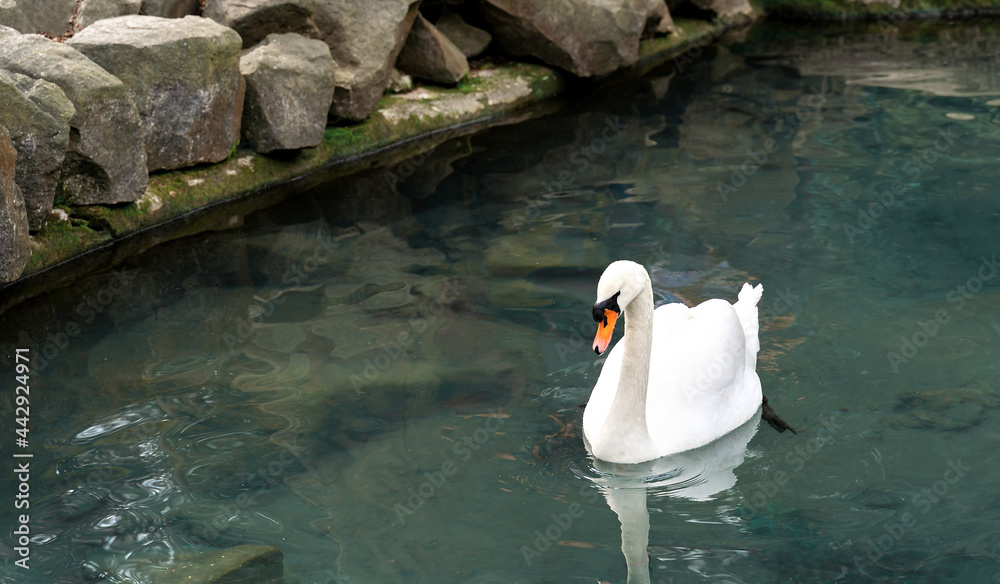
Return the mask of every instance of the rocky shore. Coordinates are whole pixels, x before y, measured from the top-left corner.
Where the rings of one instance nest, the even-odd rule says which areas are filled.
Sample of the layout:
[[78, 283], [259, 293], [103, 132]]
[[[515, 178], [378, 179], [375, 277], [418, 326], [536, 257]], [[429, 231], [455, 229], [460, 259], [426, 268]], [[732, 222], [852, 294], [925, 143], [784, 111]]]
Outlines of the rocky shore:
[[[572, 0], [556, 3], [535, 0], [6, 0], [0, 3], [0, 202], [0, 285], [6, 284], [2, 307], [96, 269], [104, 269], [161, 241], [201, 231], [284, 197], [290, 190], [419, 153], [456, 132], [467, 132], [502, 117], [563, 92], [568, 87], [593, 86], [616, 76], [633, 75], [706, 46], [726, 30], [767, 14], [793, 19], [867, 18], [895, 23], [919, 16], [993, 12], [1000, 3], [983, 0], [827, 0], [809, 3], [786, 0]], [[223, 220], [198, 211], [224, 203], [239, 211]]]

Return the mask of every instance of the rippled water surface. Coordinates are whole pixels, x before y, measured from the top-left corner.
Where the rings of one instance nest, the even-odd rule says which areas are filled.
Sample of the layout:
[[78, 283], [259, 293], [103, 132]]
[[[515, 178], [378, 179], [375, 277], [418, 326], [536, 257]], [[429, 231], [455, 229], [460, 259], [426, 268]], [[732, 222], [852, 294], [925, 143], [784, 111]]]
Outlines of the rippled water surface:
[[[0, 459], [13, 468], [13, 452], [30, 452], [31, 571], [14, 566], [14, 474], [4, 470], [0, 580], [21, 583], [152, 583], [196, 553], [243, 544], [271, 544], [282, 550], [286, 583], [391, 583], [624, 582], [642, 582], [996, 582], [1000, 552], [1000, 467], [994, 462], [1000, 433], [1000, 264], [1000, 127], [999, 27], [951, 23], [936, 28], [786, 29], [768, 26], [733, 35], [689, 65], [596, 92], [580, 106], [448, 141], [413, 159], [291, 197], [279, 206], [234, 220], [238, 228], [164, 244], [117, 268], [11, 309], [0, 317], [5, 348], [32, 347], [30, 446], [14, 447], [13, 363], [6, 360]], [[658, 302], [733, 298], [742, 281], [763, 282], [760, 376], [772, 406], [800, 432], [780, 434], [754, 421], [709, 447], [634, 469], [597, 464], [586, 454], [580, 433], [582, 408], [602, 364], [589, 348], [596, 281], [607, 263], [628, 257], [649, 267]]]

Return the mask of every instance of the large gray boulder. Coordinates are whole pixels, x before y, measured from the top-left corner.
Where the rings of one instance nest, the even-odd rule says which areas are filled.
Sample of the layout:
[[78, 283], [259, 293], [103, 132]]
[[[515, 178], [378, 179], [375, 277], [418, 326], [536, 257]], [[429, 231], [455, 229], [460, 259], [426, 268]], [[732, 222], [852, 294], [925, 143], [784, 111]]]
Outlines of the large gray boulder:
[[137, 108], [145, 133], [145, 152], [150, 170], [171, 169], [224, 160], [238, 140], [243, 101], [243, 88], [239, 71], [241, 40], [236, 32], [209, 19], [193, 16], [175, 19], [136, 15], [98, 21], [66, 42], [122, 80]]
[[559, 2], [544, 0], [483, 0], [484, 13], [491, 24], [495, 41], [504, 52], [517, 57], [532, 56], [582, 77], [602, 75], [633, 64], [638, 60], [638, 47], [647, 17], [647, 0], [566, 0]]
[[171, 18], [181, 18], [187, 15], [193, 15], [197, 9], [199, 4], [199, 0], [143, 0], [140, 13], [144, 15], [157, 16]]
[[316, 0], [206, 0], [202, 15], [237, 31], [243, 39], [243, 46], [249, 48], [263, 40], [268, 34], [293, 32], [314, 38], [319, 38], [319, 32], [312, 17], [316, 9]]
[[483, 52], [492, 40], [492, 35], [486, 31], [468, 24], [458, 14], [446, 9], [437, 21], [434, 26], [458, 47], [467, 58], [475, 57]]
[[0, 282], [4, 283], [14, 281], [20, 276], [30, 257], [30, 244], [27, 217], [21, 192], [15, 181], [15, 163], [17, 155], [6, 129], [0, 126]]
[[54, 36], [61, 36], [69, 30], [71, 19], [76, 8], [76, 0], [0, 0], [0, 25], [10, 27], [27, 34], [34, 33], [43, 33]]
[[100, 20], [121, 16], [138, 14], [143, 0], [82, 0], [74, 24], [74, 30], [78, 31]]
[[696, 7], [702, 10], [712, 12], [718, 17], [729, 17], [741, 15], [748, 15], [753, 12], [753, 8], [748, 0], [687, 0]]
[[244, 54], [240, 62], [240, 69], [246, 81], [246, 98], [243, 112], [242, 137], [259, 152], [317, 146], [322, 141], [329, 111], [333, 99], [335, 66], [328, 47], [324, 42], [306, 38], [294, 33], [268, 35], [263, 42]]
[[27, 213], [29, 227], [33, 232], [42, 229], [52, 208], [70, 135], [70, 122], [75, 112], [75, 108], [59, 87], [46, 81], [32, 78], [0, 69], [0, 125], [8, 129], [12, 143], [18, 154], [16, 166], [16, 180], [21, 189]]
[[331, 113], [331, 117], [352, 120], [363, 120], [374, 111], [387, 85], [390, 70], [401, 49], [417, 13], [418, 0], [318, 0], [314, 19], [338, 66], [335, 95]]
[[62, 189], [67, 201], [73, 204], [111, 204], [135, 201], [144, 193], [148, 180], [143, 132], [138, 112], [122, 81], [66, 44], [55, 42], [38, 35], [18, 35], [0, 29], [0, 67], [36, 79], [42, 79], [58, 86], [76, 109], [70, 121], [71, 130], [67, 153], [62, 166]]
[[469, 73], [469, 64], [463, 52], [450, 40], [422, 16], [418, 14], [405, 43], [396, 61], [396, 67], [413, 76], [439, 83], [451, 85], [455, 84]]

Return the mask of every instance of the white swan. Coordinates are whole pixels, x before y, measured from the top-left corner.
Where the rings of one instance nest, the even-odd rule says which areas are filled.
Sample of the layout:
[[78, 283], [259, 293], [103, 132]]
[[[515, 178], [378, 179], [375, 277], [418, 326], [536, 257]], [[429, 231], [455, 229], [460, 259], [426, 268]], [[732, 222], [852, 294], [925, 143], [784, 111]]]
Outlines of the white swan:
[[638, 263], [622, 260], [608, 265], [599, 282], [593, 315], [599, 326], [593, 349], [600, 355], [607, 349], [618, 315], [626, 315], [624, 338], [610, 351], [584, 413], [584, 438], [591, 453], [598, 459], [618, 463], [639, 463], [703, 446], [737, 428], [753, 416], [762, 405], [761, 385], [755, 369], [759, 347], [757, 306], [763, 287], [744, 284], [735, 305], [720, 299], [707, 300], [693, 309], [678, 303], [664, 305], [654, 310], [651, 284], [647, 271]]

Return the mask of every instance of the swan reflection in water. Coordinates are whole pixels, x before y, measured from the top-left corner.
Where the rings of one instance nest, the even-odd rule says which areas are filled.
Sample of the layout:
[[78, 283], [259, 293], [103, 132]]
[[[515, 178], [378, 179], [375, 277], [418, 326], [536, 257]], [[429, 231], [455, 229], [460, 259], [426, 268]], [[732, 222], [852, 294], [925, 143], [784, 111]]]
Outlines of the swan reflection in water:
[[593, 459], [593, 467], [599, 476], [588, 478], [595, 483], [603, 494], [609, 506], [617, 515], [621, 524], [622, 549], [628, 570], [627, 584], [650, 584], [648, 547], [649, 517], [646, 501], [648, 488], [654, 488], [656, 492], [666, 492], [670, 497], [701, 501], [711, 500], [714, 495], [734, 486], [737, 480], [733, 470], [745, 460], [748, 443], [756, 433], [761, 417], [759, 413], [740, 427], [712, 442], [699, 448], [639, 464], [617, 464]]

